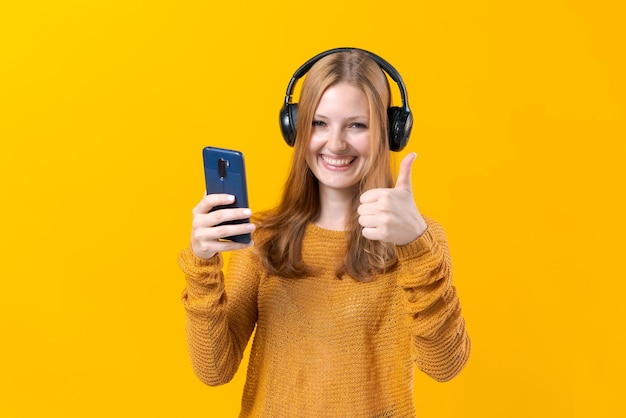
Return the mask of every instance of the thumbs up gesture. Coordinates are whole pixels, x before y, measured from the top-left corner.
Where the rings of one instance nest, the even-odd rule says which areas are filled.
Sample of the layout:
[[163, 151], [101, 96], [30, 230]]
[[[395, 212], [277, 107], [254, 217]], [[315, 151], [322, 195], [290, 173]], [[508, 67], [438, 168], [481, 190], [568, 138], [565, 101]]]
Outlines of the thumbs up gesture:
[[416, 153], [411, 153], [401, 161], [397, 182], [394, 188], [381, 188], [368, 190], [360, 196], [360, 205], [358, 209], [359, 222], [362, 227], [362, 235], [367, 239], [391, 242], [397, 245], [406, 245], [418, 238], [426, 229], [426, 224], [416, 206], [413, 195], [411, 181], [412, 166], [416, 157]]

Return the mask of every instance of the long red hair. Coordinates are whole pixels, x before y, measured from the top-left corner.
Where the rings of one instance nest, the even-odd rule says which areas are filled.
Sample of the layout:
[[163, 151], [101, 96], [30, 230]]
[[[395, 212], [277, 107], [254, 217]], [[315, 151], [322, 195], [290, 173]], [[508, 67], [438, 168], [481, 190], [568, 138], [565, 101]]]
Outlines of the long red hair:
[[370, 112], [371, 151], [369, 165], [355, 192], [347, 225], [347, 251], [342, 265], [337, 266], [336, 274], [339, 278], [346, 274], [360, 281], [370, 281], [378, 274], [394, 266], [397, 262], [394, 244], [365, 239], [362, 235], [357, 212], [360, 195], [368, 189], [393, 187], [389, 154], [387, 110], [390, 104], [390, 92], [387, 78], [377, 63], [365, 53], [357, 50], [331, 54], [319, 60], [310, 70], [304, 80], [298, 106], [298, 124], [291, 169], [283, 190], [282, 199], [276, 208], [260, 215], [257, 222], [261, 240], [256, 247], [265, 266], [270, 274], [291, 278], [296, 278], [313, 273], [310, 267], [304, 264], [301, 254], [303, 238], [307, 224], [314, 221], [319, 214], [320, 206], [319, 186], [318, 181], [309, 168], [305, 160], [309, 140], [311, 136], [314, 113], [324, 92], [331, 86], [345, 82], [360, 88], [367, 96]]

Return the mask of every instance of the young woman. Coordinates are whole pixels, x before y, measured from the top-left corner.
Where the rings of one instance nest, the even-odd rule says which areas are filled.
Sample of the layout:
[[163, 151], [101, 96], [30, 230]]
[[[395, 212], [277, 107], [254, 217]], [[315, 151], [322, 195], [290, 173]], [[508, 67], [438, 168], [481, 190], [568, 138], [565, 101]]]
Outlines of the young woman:
[[[305, 78], [300, 97], [292, 167], [279, 205], [273, 210], [253, 217], [253, 223], [217, 226], [223, 221], [249, 218], [249, 209], [226, 209], [210, 212], [213, 207], [232, 202], [229, 195], [207, 195], [193, 210], [191, 246], [179, 255], [179, 264], [188, 282], [182, 298], [187, 314], [187, 332], [190, 357], [197, 376], [209, 386], [229, 382], [237, 370], [245, 348], [255, 328], [240, 416], [289, 417], [414, 417], [413, 382], [414, 365], [438, 381], [448, 381], [458, 374], [468, 360], [470, 344], [452, 276], [448, 245], [441, 225], [419, 213], [412, 194], [411, 169], [416, 154], [410, 154], [402, 160], [395, 185], [390, 170], [388, 115], [391, 94], [385, 74], [369, 52], [355, 49], [336, 51], [316, 61]], [[255, 245], [226, 242], [219, 238], [253, 231]], [[234, 250], [224, 279], [220, 252]]]

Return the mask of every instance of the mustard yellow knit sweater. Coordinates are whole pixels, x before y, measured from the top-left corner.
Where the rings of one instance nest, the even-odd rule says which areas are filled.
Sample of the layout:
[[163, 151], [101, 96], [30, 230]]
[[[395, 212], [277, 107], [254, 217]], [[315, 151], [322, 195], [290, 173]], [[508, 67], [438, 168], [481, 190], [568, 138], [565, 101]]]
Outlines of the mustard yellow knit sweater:
[[335, 267], [345, 251], [345, 233], [322, 229], [312, 224], [308, 225], [303, 244], [303, 258], [306, 263], [319, 268], [319, 275], [295, 279], [268, 276], [251, 248], [232, 253], [225, 281], [222, 272], [223, 260], [219, 254], [209, 260], [198, 258], [188, 248], [179, 254], [179, 264], [186, 276], [187, 285], [182, 298], [187, 315], [187, 339], [193, 369], [199, 378], [208, 385], [219, 385], [230, 381], [237, 370], [247, 343], [256, 327], [241, 407], [241, 417], [414, 417], [413, 376], [414, 365], [436, 380], [446, 381], [458, 374], [468, 360], [470, 344], [456, 291], [452, 284], [452, 273], [447, 243], [442, 227], [427, 218], [428, 230], [412, 244], [396, 247], [400, 263], [394, 270], [369, 283], [362, 283], [349, 278], [339, 279], [334, 276]]

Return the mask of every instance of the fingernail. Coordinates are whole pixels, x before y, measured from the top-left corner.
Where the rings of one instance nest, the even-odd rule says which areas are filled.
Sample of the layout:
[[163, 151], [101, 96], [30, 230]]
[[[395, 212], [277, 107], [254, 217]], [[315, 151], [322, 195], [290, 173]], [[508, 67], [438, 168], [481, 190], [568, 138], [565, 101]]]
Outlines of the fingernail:
[[250, 209], [244, 209], [244, 214], [247, 215], [251, 215], [251, 213], [252, 213]]

